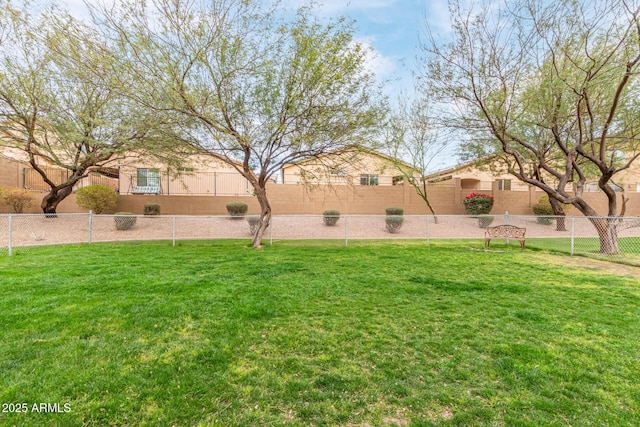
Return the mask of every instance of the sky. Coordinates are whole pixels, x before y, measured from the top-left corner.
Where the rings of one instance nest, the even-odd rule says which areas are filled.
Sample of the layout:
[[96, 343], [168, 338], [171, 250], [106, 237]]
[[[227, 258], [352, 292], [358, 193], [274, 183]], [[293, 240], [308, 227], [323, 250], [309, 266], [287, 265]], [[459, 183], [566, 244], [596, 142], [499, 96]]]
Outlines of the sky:
[[[317, 5], [320, 12], [328, 17], [347, 16], [355, 21], [357, 41], [367, 45], [372, 49], [374, 55], [370, 60], [370, 66], [380, 81], [386, 81], [386, 93], [392, 102], [402, 93], [409, 94], [413, 93], [412, 72], [417, 66], [416, 57], [419, 53], [418, 47], [427, 25], [434, 34], [445, 35], [450, 31], [448, 5], [446, 0], [325, 0]], [[456, 154], [456, 145], [452, 146], [431, 160], [428, 168], [430, 172], [447, 168], [460, 162]], [[288, 0], [294, 7], [296, 2], [300, 3], [305, 0]]]
[[[317, 0], [316, 9], [321, 16], [328, 18], [345, 16], [354, 20], [356, 32], [356, 41], [370, 47], [372, 54], [369, 60], [370, 67], [375, 73], [378, 79], [385, 82], [385, 92], [393, 102], [402, 93], [412, 93], [412, 72], [416, 67], [416, 56], [419, 52], [418, 47], [421, 34], [423, 34], [427, 24], [434, 33], [445, 34], [449, 31], [449, 20], [447, 0]], [[431, 165], [430, 170], [436, 170], [451, 166], [458, 161], [451, 149]], [[82, 16], [84, 8], [83, 0], [66, 0], [66, 5], [72, 13]], [[308, 4], [308, 0], [282, 0], [283, 7], [294, 9], [303, 4]]]
[[[388, 95], [392, 96], [401, 90], [408, 90], [411, 86], [411, 71], [415, 66], [415, 58], [418, 53], [419, 37], [424, 31], [427, 21], [433, 32], [448, 32], [448, 9], [447, 0], [320, 0], [318, 6], [320, 13], [328, 17], [347, 16], [355, 21], [357, 41], [371, 47], [375, 56], [371, 58], [371, 65], [380, 79], [390, 81]], [[288, 4], [294, 6], [304, 0], [289, 0]]]
[[[335, 18], [339, 16], [346, 16], [355, 20], [356, 36], [357, 41], [372, 48], [371, 67], [381, 80], [390, 81], [388, 94], [393, 95], [401, 89], [408, 89], [411, 84], [411, 70], [415, 64], [415, 57], [418, 52], [419, 34], [424, 31], [426, 21], [435, 32], [446, 32], [448, 28], [448, 13], [447, 0], [316, 0], [318, 12], [328, 18]], [[67, 0], [64, 2], [70, 11], [77, 16], [87, 17], [84, 0]], [[308, 0], [282, 0], [282, 7], [294, 9], [303, 4], [308, 4]]]

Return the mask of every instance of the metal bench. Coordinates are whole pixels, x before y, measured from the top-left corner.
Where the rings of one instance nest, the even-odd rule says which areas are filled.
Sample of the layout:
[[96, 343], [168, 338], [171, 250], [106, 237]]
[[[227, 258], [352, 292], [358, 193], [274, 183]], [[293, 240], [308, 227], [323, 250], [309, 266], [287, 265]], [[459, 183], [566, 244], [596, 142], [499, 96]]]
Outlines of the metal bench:
[[485, 234], [485, 250], [489, 248], [490, 243], [491, 239], [512, 239], [520, 241], [521, 249], [524, 250], [525, 248], [525, 238], [526, 228], [523, 228], [511, 225], [499, 225], [492, 227], [487, 227]]

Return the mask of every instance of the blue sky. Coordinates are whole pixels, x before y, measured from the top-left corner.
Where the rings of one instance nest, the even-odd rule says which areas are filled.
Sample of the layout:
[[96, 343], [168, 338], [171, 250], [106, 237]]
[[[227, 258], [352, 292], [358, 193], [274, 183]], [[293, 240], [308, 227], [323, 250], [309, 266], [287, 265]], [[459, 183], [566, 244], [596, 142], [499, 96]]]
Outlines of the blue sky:
[[[371, 59], [371, 67], [381, 80], [392, 80], [387, 94], [392, 95], [402, 89], [409, 89], [411, 82], [411, 70], [414, 66], [420, 34], [425, 28], [425, 19], [429, 22], [432, 29], [437, 32], [446, 32], [448, 27], [448, 15], [447, 0], [317, 0], [317, 9], [322, 16], [333, 18], [344, 15], [355, 20], [357, 41], [370, 46], [375, 54]], [[83, 0], [66, 0], [65, 2], [71, 11], [80, 16], [85, 15]], [[308, 0], [282, 0], [283, 7], [295, 8], [303, 4], [308, 4]]]
[[[386, 93], [393, 102], [401, 91], [410, 94], [412, 90], [412, 72], [415, 68], [420, 35], [424, 33], [426, 21], [434, 33], [446, 34], [449, 30], [449, 17], [447, 0], [317, 0], [316, 8], [321, 15], [327, 18], [335, 18], [339, 16], [347, 16], [355, 21], [356, 40], [372, 48], [370, 67], [375, 73], [380, 81], [387, 81]], [[433, 163], [431, 169], [441, 169], [457, 162], [452, 149], [441, 156]], [[69, 9], [83, 16], [83, 0], [66, 0]], [[282, 7], [294, 9], [303, 4], [308, 4], [308, 0], [282, 0]]]
[[[447, 0], [320, 0], [318, 6], [319, 12], [329, 17], [344, 15], [355, 20], [358, 41], [371, 47], [376, 55], [371, 61], [373, 69], [381, 79], [391, 80], [388, 92], [392, 95], [401, 89], [408, 90], [411, 85], [411, 71], [415, 66], [415, 57], [418, 52], [419, 36], [424, 31], [427, 20], [434, 32], [446, 32], [448, 28], [448, 9]], [[295, 6], [305, 0], [290, 0], [286, 3]]]

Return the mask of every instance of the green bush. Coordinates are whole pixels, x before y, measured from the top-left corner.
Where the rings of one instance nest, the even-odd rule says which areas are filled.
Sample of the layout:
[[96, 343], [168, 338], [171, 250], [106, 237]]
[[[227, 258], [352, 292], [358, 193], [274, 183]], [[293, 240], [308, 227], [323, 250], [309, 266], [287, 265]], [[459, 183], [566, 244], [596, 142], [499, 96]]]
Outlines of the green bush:
[[386, 228], [388, 232], [393, 234], [398, 233], [402, 226], [404, 221], [404, 217], [401, 215], [387, 215], [385, 219], [386, 224]]
[[387, 215], [400, 216], [402, 216], [404, 213], [404, 209], [399, 207], [387, 207], [385, 210]]
[[250, 228], [250, 233], [253, 235], [256, 231], [259, 226], [260, 219], [260, 215], [251, 215], [246, 217], [248, 223]]
[[240, 202], [232, 202], [225, 205], [228, 212], [231, 217], [236, 219], [244, 217], [248, 210], [248, 205], [244, 203]]
[[0, 191], [0, 202], [5, 205], [11, 206], [13, 212], [18, 214], [22, 213], [33, 204], [33, 200], [29, 191], [25, 189], [5, 189]]
[[493, 223], [494, 219], [494, 217], [490, 215], [480, 215], [476, 218], [478, 218], [478, 224], [480, 228], [486, 228]]
[[399, 207], [386, 207], [385, 210], [387, 216], [385, 217], [386, 228], [388, 232], [393, 234], [398, 233], [402, 226], [404, 222], [404, 209]]
[[534, 213], [537, 217], [537, 223], [547, 225], [551, 224], [554, 218], [554, 213], [552, 208], [550, 204], [544, 204], [538, 203], [532, 207]]
[[489, 214], [493, 206], [494, 202], [493, 196], [485, 194], [480, 193], [472, 192], [464, 198], [464, 207], [467, 214], [472, 215], [478, 215]]
[[114, 219], [115, 225], [117, 230], [126, 230], [131, 228], [135, 225], [137, 221], [137, 217], [134, 213], [128, 212], [119, 212], [114, 215]]
[[336, 224], [340, 217], [340, 212], [337, 210], [325, 210], [323, 213], [323, 220], [325, 225], [329, 226], [333, 226]]
[[[549, 196], [545, 194], [546, 195], [543, 195], [539, 198], [538, 203], [540, 205], [545, 205], [550, 206]], [[565, 215], [569, 210], [571, 206], [570, 204], [559, 203]], [[552, 214], [553, 216], [553, 212], [551, 209]]]
[[143, 211], [144, 215], [149, 215], [153, 216], [154, 215], [160, 215], [161, 209], [160, 204], [154, 203], [146, 203], [145, 205], [144, 203]]
[[78, 189], [76, 192], [77, 200], [77, 205], [82, 208], [92, 211], [97, 214], [99, 214], [107, 210], [115, 209], [117, 204], [117, 192], [111, 188], [101, 185], [90, 185]]

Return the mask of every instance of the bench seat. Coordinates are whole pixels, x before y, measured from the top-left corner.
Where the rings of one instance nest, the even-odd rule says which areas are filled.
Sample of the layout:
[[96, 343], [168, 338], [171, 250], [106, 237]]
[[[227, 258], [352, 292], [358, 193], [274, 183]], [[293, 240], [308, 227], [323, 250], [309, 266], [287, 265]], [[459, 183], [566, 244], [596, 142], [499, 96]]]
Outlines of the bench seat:
[[485, 234], [485, 250], [489, 248], [490, 242], [492, 238], [501, 239], [511, 239], [518, 240], [521, 246], [521, 250], [525, 250], [525, 238], [526, 228], [523, 228], [511, 225], [499, 225], [492, 227], [487, 227]]

